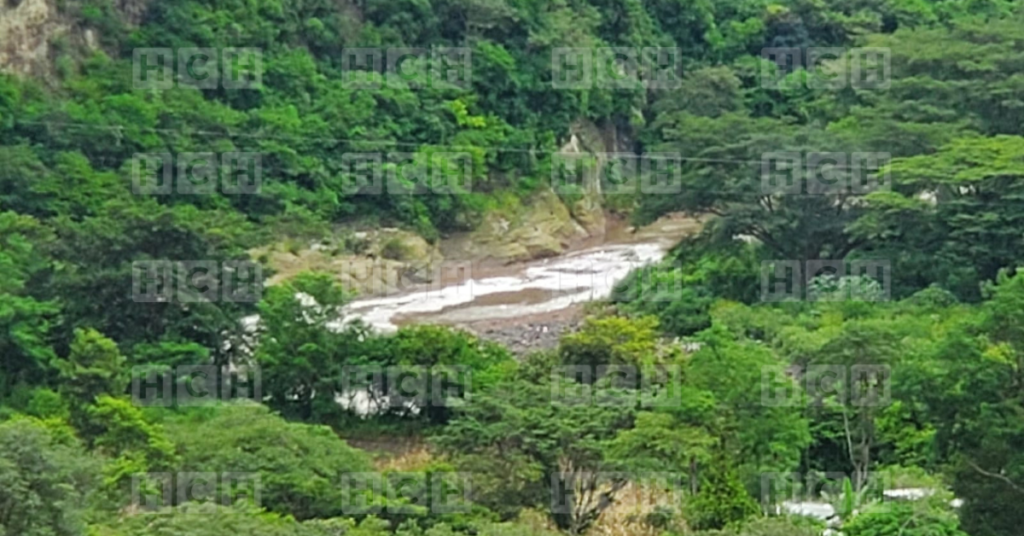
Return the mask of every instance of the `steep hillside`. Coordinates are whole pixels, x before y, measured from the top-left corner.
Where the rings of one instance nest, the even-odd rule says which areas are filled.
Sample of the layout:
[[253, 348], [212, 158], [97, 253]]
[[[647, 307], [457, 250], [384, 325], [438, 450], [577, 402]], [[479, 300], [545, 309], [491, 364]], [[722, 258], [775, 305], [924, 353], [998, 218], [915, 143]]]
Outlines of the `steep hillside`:
[[[848, 536], [1017, 536], [1024, 521], [1018, 493], [1024, 486], [1024, 274], [1024, 4], [1010, 0], [0, 0], [0, 534], [35, 536], [511, 536], [604, 534], [690, 536], [819, 535], [824, 524], [775, 516], [798, 502], [832, 501], [830, 522]], [[556, 336], [544, 325], [514, 349], [442, 326], [408, 325], [386, 335], [359, 321], [339, 322], [355, 291], [387, 287], [372, 268], [417, 275], [434, 262], [470, 258], [500, 265], [551, 257], [601, 236], [625, 218], [637, 226], [681, 213], [708, 218], [668, 220], [677, 244], [662, 261], [634, 271]], [[614, 254], [603, 271], [551, 261], [542, 275], [556, 289], [525, 288], [523, 301], [573, 294], [562, 282], [626, 273], [631, 256]], [[344, 437], [379, 443], [393, 436], [424, 448], [378, 468]], [[447, 314], [463, 323], [481, 315], [459, 302]]]

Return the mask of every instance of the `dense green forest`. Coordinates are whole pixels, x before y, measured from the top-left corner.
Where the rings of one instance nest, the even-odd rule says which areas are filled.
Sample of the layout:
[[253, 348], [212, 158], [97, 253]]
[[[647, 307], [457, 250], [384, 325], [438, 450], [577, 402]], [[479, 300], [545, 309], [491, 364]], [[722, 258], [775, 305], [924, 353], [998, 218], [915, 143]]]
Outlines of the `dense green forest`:
[[[54, 9], [77, 31], [96, 36], [91, 47], [61, 34], [50, 40], [46, 75], [0, 74], [0, 535], [9, 536], [305, 536], [513, 536], [569, 534], [779, 536], [821, 535], [822, 522], [777, 514], [770, 494], [832, 503], [845, 536], [1016, 536], [1024, 516], [1024, 277], [1015, 272], [1024, 255], [1024, 150], [1024, 3], [1007, 0], [321, 0], [55, 0]], [[518, 357], [502, 346], [447, 327], [415, 326], [384, 336], [359, 323], [328, 329], [351, 296], [330, 274], [308, 272], [266, 288], [258, 300], [145, 302], [133, 299], [133, 263], [157, 260], [253, 261], [252, 249], [287, 238], [306, 242], [361, 226], [400, 226], [430, 241], [474, 228], [486, 213], [527, 200], [560, 172], [553, 158], [581, 120], [618, 132], [634, 154], [676, 154], [677, 192], [618, 195], [606, 204], [642, 225], [675, 211], [708, 216], [704, 230], [680, 241], [664, 262], [635, 272], [555, 349]], [[255, 195], [135, 195], [132, 158], [141, 153], [254, 152], [262, 157], [262, 185]], [[251, 47], [262, 52], [262, 81], [256, 88], [136, 88], [133, 52], [160, 47]], [[885, 153], [889, 187], [865, 194], [773, 195], [763, 190], [761, 161], [773, 153]], [[421, 161], [455, 151], [471, 156], [472, 188], [421, 195], [367, 195], [341, 155], [396, 150]], [[671, 83], [557, 88], [551, 55], [564, 48], [674, 49]], [[471, 51], [471, 78], [462, 84], [406, 77], [401, 83], [353, 87], [347, 49], [456, 46]], [[856, 277], [815, 280], [821, 299], [763, 300], [764, 268], [819, 259], [887, 262], [886, 282]], [[139, 377], [208, 364], [246, 379], [209, 404], [152, 404], [139, 399]], [[351, 370], [427, 371], [434, 404], [393, 404], [368, 417], [336, 401], [368, 390], [401, 401], [400, 383], [353, 378]], [[887, 51], [885, 85], [832, 84], [865, 48]], [[765, 49], [840, 50], [827, 70], [803, 60], [780, 66], [762, 56]], [[916, 501], [888, 501], [885, 489], [928, 488], [935, 493]], [[373, 444], [415, 445], [398, 459], [377, 457]], [[203, 493], [182, 482], [189, 474], [215, 475]], [[157, 508], [146, 501], [169, 486], [177, 490]], [[254, 335], [241, 320], [255, 313], [262, 319]], [[260, 384], [259, 401], [233, 390]], [[29, 0], [7, 0], [8, 14]]]

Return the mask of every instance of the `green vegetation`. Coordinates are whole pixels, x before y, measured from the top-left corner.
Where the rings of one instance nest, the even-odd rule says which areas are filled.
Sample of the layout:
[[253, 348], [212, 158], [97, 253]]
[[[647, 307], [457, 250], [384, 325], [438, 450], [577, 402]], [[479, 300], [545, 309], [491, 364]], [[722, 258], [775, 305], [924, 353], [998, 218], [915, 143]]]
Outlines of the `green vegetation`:
[[[160, 1], [63, 0], [56, 4], [75, 32], [92, 31], [97, 47], [79, 46], [73, 36], [52, 36], [48, 77], [0, 76], [0, 535], [39, 536], [501, 536], [603, 534], [734, 536], [809, 536], [825, 529], [816, 521], [774, 514], [778, 501], [764, 498], [766, 476], [796, 473], [806, 477], [781, 491], [833, 504], [845, 536], [1016, 536], [1024, 522], [1024, 390], [1024, 159], [1024, 3], [1012, 0], [767, 1], [575, 0]], [[516, 359], [506, 348], [448, 328], [415, 325], [384, 336], [359, 323], [334, 324], [350, 296], [329, 273], [304, 273], [264, 290], [259, 300], [136, 300], [137, 262], [203, 260], [227, 267], [276, 242], [295, 252], [330, 234], [341, 249], [360, 254], [371, 246], [352, 232], [356, 226], [401, 226], [431, 241], [477, 226], [486, 213], [521, 205], [561, 172], [552, 157], [584, 123], [600, 126], [637, 154], [679, 154], [680, 192], [608, 196], [603, 206], [644, 223], [678, 211], [712, 216], [700, 235], [681, 240], [663, 263], [637, 270], [618, 286], [608, 305], [553, 349]], [[263, 53], [260, 87], [137, 89], [133, 77], [133, 51], [157, 47], [252, 47]], [[262, 179], [259, 193], [137, 195], [132, 188], [138, 154], [259, 153]], [[556, 87], [551, 55], [566, 47], [677, 47], [678, 79], [667, 87]], [[892, 179], [881, 191], [784, 196], [764, 189], [761, 164], [768, 154], [785, 152], [812, 160], [815, 153], [888, 153], [878, 172]], [[466, 83], [435, 77], [447, 65], [434, 55], [421, 72], [369, 87], [356, 87], [346, 50], [372, 47], [465, 47], [473, 53]], [[471, 184], [425, 195], [377, 195], [345, 155], [402, 152], [404, 160], [451, 172], [468, 159]], [[887, 276], [818, 277], [807, 286], [820, 299], [762, 303], [763, 267], [818, 260], [888, 262]], [[174, 384], [178, 399], [142, 403], [137, 380], [199, 366], [258, 374], [259, 400], [244, 401], [240, 383], [205, 383], [224, 399], [189, 405], [181, 393], [203, 393], [195, 378]], [[881, 88], [849, 80], [864, 46], [888, 50], [891, 76]], [[763, 48], [840, 48], [837, 61], [777, 66], [761, 57]], [[368, 440], [393, 446], [411, 441], [426, 454], [381, 460], [357, 446]], [[887, 501], [884, 489], [929, 488], [919, 500]], [[409, 247], [395, 238], [379, 251], [383, 258], [405, 260]], [[851, 159], [832, 178], [858, 180]], [[558, 191], [568, 203], [583, 199], [581, 190]], [[255, 331], [241, 320], [260, 314]]]

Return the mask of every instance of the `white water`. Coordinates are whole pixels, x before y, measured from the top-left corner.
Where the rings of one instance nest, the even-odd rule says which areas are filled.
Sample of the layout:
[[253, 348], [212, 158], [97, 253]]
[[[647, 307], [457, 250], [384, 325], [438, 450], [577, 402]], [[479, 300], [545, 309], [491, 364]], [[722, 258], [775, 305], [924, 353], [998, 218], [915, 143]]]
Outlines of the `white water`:
[[341, 324], [357, 317], [381, 332], [396, 331], [396, 318], [407, 317], [445, 323], [453, 323], [497, 319], [513, 319], [520, 316], [561, 310], [578, 303], [604, 298], [610, 295], [613, 286], [635, 268], [661, 259], [665, 253], [665, 243], [650, 243], [606, 245], [576, 252], [560, 257], [529, 263], [515, 273], [489, 277], [469, 278], [463, 282], [441, 287], [428, 285], [387, 296], [356, 299], [346, 307], [346, 315]]

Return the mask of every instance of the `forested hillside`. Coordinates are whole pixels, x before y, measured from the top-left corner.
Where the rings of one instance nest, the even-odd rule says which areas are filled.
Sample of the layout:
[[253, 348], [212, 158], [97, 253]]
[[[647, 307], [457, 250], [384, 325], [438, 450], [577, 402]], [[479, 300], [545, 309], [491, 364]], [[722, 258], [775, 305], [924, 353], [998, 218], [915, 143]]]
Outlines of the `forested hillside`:
[[[600, 535], [811, 536], [827, 530], [824, 520], [785, 515], [787, 502], [829, 504], [832, 528], [847, 536], [1017, 536], [1024, 518], [1024, 278], [1015, 269], [1024, 259], [1024, 3], [999, 0], [225, 0], [7, 0], [0, 8], [0, 535], [19, 536], [455, 536]], [[696, 236], [682, 237], [663, 262], [634, 272], [554, 349], [518, 357], [499, 344], [439, 326], [407, 326], [390, 335], [338, 319], [354, 293], [328, 270], [281, 274], [266, 251], [329, 244], [333, 255], [378, 255], [361, 230], [393, 227], [421, 239], [424, 250], [503, 215], [551, 205], [590, 229], [594, 213], [628, 217], [639, 226], [675, 212], [701, 216], [707, 224]], [[258, 189], [216, 181], [154, 193], [139, 187], [140, 156], [191, 154], [228, 155], [258, 155]], [[161, 88], [139, 83], [145, 50], [255, 50], [258, 80], [232, 87], [226, 66], [220, 82], [191, 88], [183, 67]], [[140, 299], [139, 268], [200, 261], [244, 280], [256, 293], [188, 294]], [[398, 195], [357, 163], [386, 154], [376, 170], [391, 177], [394, 156], [466, 179], [420, 191], [413, 176], [397, 184], [418, 194]], [[621, 186], [622, 156], [666, 160], [673, 184], [665, 189]], [[359, 63], [367, 48], [383, 54], [406, 47], [426, 51], [403, 76]], [[779, 191], [766, 178], [787, 157], [812, 170], [803, 190]], [[568, 152], [600, 171], [599, 186], [563, 183]], [[405, 242], [390, 241], [378, 251], [389, 260], [413, 256]], [[593, 71], [562, 71], [573, 54], [592, 62]], [[917, 500], [894, 500], [893, 490], [926, 490]], [[559, 248], [530, 246], [528, 256], [556, 255]], [[208, 380], [199, 392], [184, 385], [195, 373]], [[862, 178], [883, 186], [857, 190]], [[655, 172], [641, 165], [643, 185]]]

